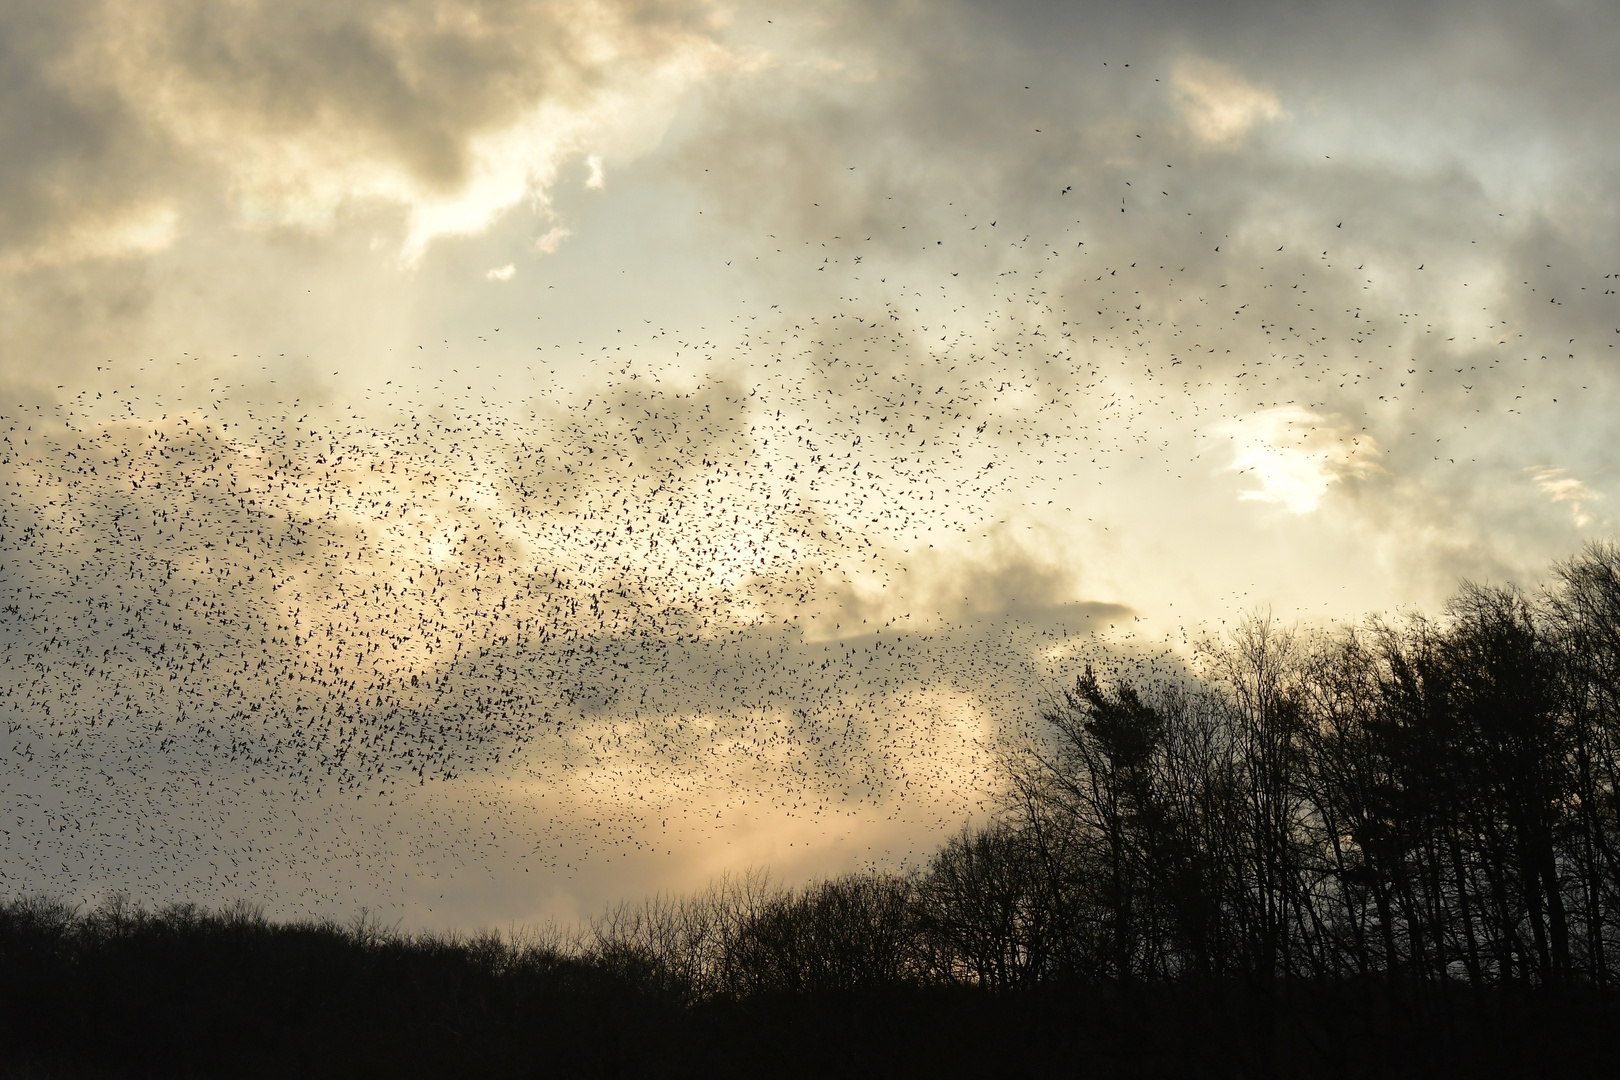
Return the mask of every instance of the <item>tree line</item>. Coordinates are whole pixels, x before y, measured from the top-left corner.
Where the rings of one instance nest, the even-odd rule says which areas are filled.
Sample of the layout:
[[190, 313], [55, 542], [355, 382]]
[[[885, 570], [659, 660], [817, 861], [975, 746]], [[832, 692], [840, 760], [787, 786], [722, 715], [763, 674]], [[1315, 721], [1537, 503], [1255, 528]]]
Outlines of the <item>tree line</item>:
[[1106, 678], [1091, 667], [1044, 714], [1044, 732], [1006, 756], [1009, 793], [1001, 816], [949, 839], [917, 874], [853, 874], [796, 891], [770, 891], [751, 878], [683, 899], [658, 899], [612, 911], [592, 928], [595, 954], [691, 996], [907, 983], [965, 983], [999, 990], [1072, 980], [1149, 983], [1191, 978], [1240, 980], [1398, 978], [1488, 986], [1614, 986], [1620, 967], [1620, 546], [1599, 543], [1557, 566], [1542, 592], [1464, 584], [1437, 620], [1415, 615], [1309, 635], [1257, 614], [1197, 650], [1193, 665], [1145, 664]]

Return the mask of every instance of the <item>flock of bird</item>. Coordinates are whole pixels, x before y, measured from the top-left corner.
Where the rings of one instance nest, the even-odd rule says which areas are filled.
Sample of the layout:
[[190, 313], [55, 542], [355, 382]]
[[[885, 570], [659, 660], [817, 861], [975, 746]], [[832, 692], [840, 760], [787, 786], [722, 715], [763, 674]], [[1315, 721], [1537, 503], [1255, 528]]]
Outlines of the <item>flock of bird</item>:
[[[1421, 315], [1393, 296], [1445, 257], [1398, 269], [1357, 253], [1353, 224], [1326, 220], [1299, 248], [1203, 236], [1192, 222], [1111, 236], [1074, 224], [1035, 239], [999, 213], [934, 227], [905, 260], [842, 234], [760, 245], [761, 274], [829, 274], [840, 297], [825, 310], [740, 312], [723, 328], [677, 330], [638, 320], [605, 345], [566, 350], [535, 327], [532, 365], [484, 363], [484, 338], [428, 354], [411, 377], [372, 381], [364, 403], [304, 400], [191, 358], [116, 362], [53, 405], [15, 406], [0, 413], [0, 709], [6, 728], [0, 888], [226, 899], [239, 895], [317, 909], [350, 896], [389, 897], [407, 876], [578, 872], [580, 860], [674, 849], [763, 815], [809, 822], [828, 835], [910, 812], [934, 834], [987, 805], [998, 748], [1027, 724], [1097, 630], [1128, 639], [1128, 608], [1044, 593], [1050, 579], [1017, 575], [1014, 513], [1086, 516], [1086, 490], [1159, 472], [1205, 484], [1228, 463], [1214, 421], [1287, 405], [1375, 430], [1388, 452], [1448, 459], [1465, 423], [1503, 422], [1577, 369], [1547, 346], [1559, 332], [1530, 306], [1531, 274], [1514, 306]], [[178, 381], [204, 369], [228, 374], [189, 392]], [[1404, 428], [1425, 435], [1422, 454], [1395, 445]]]

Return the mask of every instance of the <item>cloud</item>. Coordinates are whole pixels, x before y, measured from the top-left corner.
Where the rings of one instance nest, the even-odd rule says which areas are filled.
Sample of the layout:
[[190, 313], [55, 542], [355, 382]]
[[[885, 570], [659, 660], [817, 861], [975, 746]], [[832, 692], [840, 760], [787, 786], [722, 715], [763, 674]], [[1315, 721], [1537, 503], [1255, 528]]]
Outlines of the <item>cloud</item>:
[[1186, 57], [1176, 64], [1172, 76], [1178, 108], [1187, 127], [1198, 140], [1213, 146], [1230, 146], [1238, 141], [1260, 122], [1279, 119], [1285, 115], [1275, 90], [1251, 83], [1236, 69], [1206, 58]]
[[1583, 528], [1595, 520], [1585, 507], [1603, 496], [1578, 479], [1568, 475], [1564, 468], [1532, 468], [1527, 470], [1536, 482], [1538, 488], [1554, 503], [1566, 503], [1570, 505], [1573, 521], [1577, 528]]
[[[704, 4], [564, 2], [539, 5], [493, 0], [447, 6], [433, 1], [255, 4], [221, 6], [188, 0], [132, 0], [113, 13], [96, 4], [67, 5], [50, 17], [11, 15], [0, 26], [7, 74], [0, 123], [9, 150], [0, 171], [0, 247], [15, 265], [49, 265], [159, 249], [175, 229], [175, 205], [224, 201], [240, 225], [321, 232], [351, 211], [381, 211], [398, 219], [400, 258], [411, 264], [439, 237], [477, 234], [523, 203], [545, 208], [562, 163], [587, 154], [598, 187], [605, 159], [631, 159], [658, 142], [682, 92], [730, 62], [705, 21]], [[152, 228], [153, 206], [170, 215], [168, 230]]]
[[503, 266], [489, 269], [485, 274], [486, 280], [503, 282], [511, 280], [516, 271], [515, 264], [508, 264]]
[[571, 231], [565, 227], [554, 226], [535, 241], [535, 249], [539, 252], [545, 254], [552, 254], [556, 252], [564, 239], [571, 235]]
[[1330, 485], [1347, 478], [1369, 475], [1380, 470], [1375, 456], [1379, 451], [1376, 441], [1366, 434], [1356, 434], [1347, 423], [1289, 404], [1220, 423], [1214, 431], [1233, 440], [1234, 458], [1228, 469], [1255, 477], [1261, 487], [1240, 493], [1240, 499], [1278, 505], [1296, 514], [1307, 514], [1317, 510]]
[[27, 270], [57, 267], [88, 261], [119, 260], [153, 255], [170, 247], [178, 234], [179, 213], [170, 202], [130, 204], [105, 208], [89, 208], [34, 243], [5, 252], [0, 258], [0, 270]]
[[6, 147], [0, 158], [0, 269], [24, 271], [158, 247], [149, 225], [165, 205], [164, 190], [174, 179], [172, 148], [162, 134], [147, 127], [100, 72], [81, 58], [90, 29], [106, 16], [96, 3], [67, 0], [57, 5], [9, 5], [0, 10], [0, 144]]
[[806, 639], [815, 642], [855, 638], [895, 624], [914, 632], [947, 628], [1005, 629], [1008, 625], [1082, 633], [1103, 630], [1112, 621], [1128, 621], [1135, 612], [1125, 604], [1096, 598], [1074, 552], [1062, 536], [1027, 523], [1017, 526], [998, 524], [986, 530], [977, 547], [949, 543], [917, 552], [889, 551], [886, 556], [903, 569], [841, 570], [824, 578], [814, 599], [795, 604], [804, 617]]

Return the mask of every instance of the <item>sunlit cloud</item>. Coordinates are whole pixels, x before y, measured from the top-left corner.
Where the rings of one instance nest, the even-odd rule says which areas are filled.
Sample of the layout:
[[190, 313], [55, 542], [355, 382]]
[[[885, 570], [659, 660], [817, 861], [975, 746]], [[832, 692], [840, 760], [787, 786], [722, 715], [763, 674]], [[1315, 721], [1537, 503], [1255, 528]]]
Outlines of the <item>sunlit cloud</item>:
[[564, 239], [571, 235], [571, 231], [565, 227], [555, 226], [537, 239], [534, 246], [537, 251], [543, 254], [552, 254], [556, 252]]
[[1261, 486], [1240, 493], [1240, 499], [1277, 505], [1295, 514], [1308, 514], [1318, 509], [1329, 488], [1341, 480], [1369, 475], [1381, 469], [1376, 459], [1380, 449], [1370, 435], [1355, 432], [1344, 422], [1293, 405], [1278, 407], [1223, 422], [1215, 428], [1216, 433], [1232, 440], [1235, 452], [1229, 470], [1253, 477]]
[[504, 282], [512, 279], [516, 271], [515, 264], [507, 264], [500, 267], [490, 269], [485, 273], [486, 280]]
[[[163, 168], [223, 187], [241, 225], [323, 233], [352, 212], [392, 214], [399, 220], [398, 255], [410, 266], [440, 237], [479, 235], [507, 213], [525, 204], [545, 213], [561, 168], [571, 160], [588, 162], [587, 187], [601, 188], [606, 162], [632, 160], [656, 145], [686, 90], [731, 64], [728, 54], [701, 18], [702, 5], [672, 4], [650, 10], [628, 4], [576, 2], [540, 6], [443, 8], [438, 4], [256, 10], [226, 19], [180, 0], [150, 0], [96, 26], [58, 66], [89, 90], [114, 100], [165, 148]], [[88, 230], [101, 240], [56, 243], [56, 261], [158, 249], [173, 232], [173, 210], [168, 226], [72, 226], [72, 236]]]
[[1216, 147], [1234, 144], [1260, 122], [1277, 120], [1285, 115], [1276, 92], [1270, 88], [1253, 84], [1234, 68], [1206, 58], [1188, 57], [1177, 63], [1172, 76], [1178, 109], [1189, 131], [1200, 141]]
[[179, 216], [174, 206], [166, 202], [123, 208], [117, 211], [86, 213], [57, 233], [30, 247], [0, 258], [0, 270], [28, 270], [91, 261], [126, 259], [153, 255], [170, 247], [178, 234]]
[[1583, 528], [1596, 520], [1586, 508], [1588, 504], [1602, 498], [1601, 493], [1595, 491], [1579, 479], [1568, 475], [1565, 468], [1550, 468], [1532, 468], [1527, 470], [1535, 481], [1539, 490], [1555, 503], [1565, 503], [1569, 505], [1574, 523], [1577, 528]]

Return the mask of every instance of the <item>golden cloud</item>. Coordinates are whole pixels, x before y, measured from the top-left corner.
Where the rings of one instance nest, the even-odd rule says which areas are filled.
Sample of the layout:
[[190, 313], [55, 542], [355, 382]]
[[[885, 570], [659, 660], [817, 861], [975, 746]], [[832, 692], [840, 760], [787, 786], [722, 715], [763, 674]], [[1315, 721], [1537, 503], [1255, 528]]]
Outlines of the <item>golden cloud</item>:
[[1254, 477], [1260, 487], [1242, 492], [1239, 499], [1275, 504], [1298, 515], [1316, 511], [1330, 486], [1346, 478], [1364, 476], [1382, 470], [1376, 459], [1380, 448], [1370, 435], [1355, 432], [1348, 424], [1292, 404], [1221, 422], [1214, 430], [1234, 441], [1234, 458], [1228, 469]]
[[1275, 90], [1252, 83], [1232, 67], [1205, 58], [1187, 57], [1178, 62], [1172, 76], [1177, 106], [1188, 129], [1196, 139], [1208, 145], [1221, 147], [1232, 146], [1260, 122], [1280, 119], [1285, 115]]

